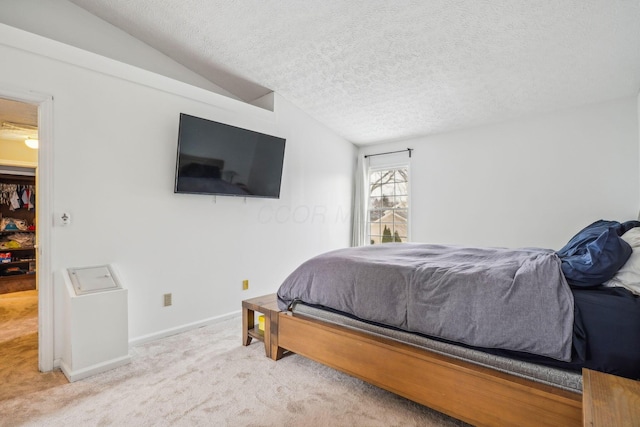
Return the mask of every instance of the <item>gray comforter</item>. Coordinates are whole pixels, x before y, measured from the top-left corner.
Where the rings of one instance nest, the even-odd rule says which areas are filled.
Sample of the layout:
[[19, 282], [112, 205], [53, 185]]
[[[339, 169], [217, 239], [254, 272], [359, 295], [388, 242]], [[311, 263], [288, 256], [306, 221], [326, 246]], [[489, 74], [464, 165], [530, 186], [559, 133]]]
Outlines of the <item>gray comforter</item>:
[[284, 310], [295, 300], [339, 310], [365, 320], [474, 346], [520, 351], [570, 362], [573, 325], [573, 297], [562, 273], [560, 261], [553, 251], [544, 249], [476, 248], [408, 243], [386, 244], [336, 250], [310, 259], [294, 271], [278, 289], [279, 308]]

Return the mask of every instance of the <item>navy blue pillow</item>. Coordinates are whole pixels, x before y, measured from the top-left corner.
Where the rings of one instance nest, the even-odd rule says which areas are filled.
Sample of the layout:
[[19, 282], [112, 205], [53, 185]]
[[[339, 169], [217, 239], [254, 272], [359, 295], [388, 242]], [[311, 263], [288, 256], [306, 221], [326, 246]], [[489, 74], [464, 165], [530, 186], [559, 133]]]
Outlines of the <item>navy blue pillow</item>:
[[561, 249], [557, 253], [562, 262], [562, 270], [569, 284], [573, 286], [586, 287], [599, 285], [612, 278], [615, 274], [629, 258], [632, 252], [630, 245], [619, 237], [630, 228], [636, 225], [631, 222], [621, 224], [615, 221], [599, 220], [586, 227], [577, 234]]

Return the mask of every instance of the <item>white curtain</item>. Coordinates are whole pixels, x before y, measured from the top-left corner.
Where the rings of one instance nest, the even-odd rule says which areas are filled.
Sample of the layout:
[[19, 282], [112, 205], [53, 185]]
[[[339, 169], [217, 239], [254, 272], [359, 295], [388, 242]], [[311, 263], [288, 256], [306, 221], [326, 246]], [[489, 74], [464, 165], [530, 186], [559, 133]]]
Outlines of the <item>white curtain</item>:
[[352, 238], [351, 246], [355, 247], [365, 245], [367, 236], [366, 229], [367, 197], [367, 172], [368, 168], [365, 164], [367, 161], [363, 155], [358, 154], [355, 178], [354, 199], [353, 209]]

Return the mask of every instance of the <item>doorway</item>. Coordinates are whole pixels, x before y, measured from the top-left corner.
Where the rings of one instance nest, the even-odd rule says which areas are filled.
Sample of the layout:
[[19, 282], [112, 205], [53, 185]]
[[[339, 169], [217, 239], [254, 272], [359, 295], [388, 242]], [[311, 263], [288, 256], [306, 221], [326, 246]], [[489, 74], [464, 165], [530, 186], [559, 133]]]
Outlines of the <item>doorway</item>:
[[[0, 238], [9, 244], [8, 250], [0, 250], [0, 255], [4, 254], [4, 261], [9, 263], [9, 274], [4, 267], [4, 276], [15, 275], [20, 277], [3, 279], [11, 284], [6, 290], [18, 292], [31, 291], [36, 297], [29, 302], [35, 306], [24, 310], [36, 316], [30, 321], [36, 324], [35, 331], [37, 338], [33, 344], [37, 371], [46, 372], [54, 369], [53, 308], [53, 289], [50, 258], [50, 224], [42, 218], [50, 218], [52, 162], [52, 97], [34, 92], [0, 87], [0, 173], [18, 182], [11, 182], [20, 192], [20, 198], [16, 200], [17, 193], [11, 195], [13, 210], [9, 207], [10, 215], [3, 214], [3, 218], [13, 218], [13, 223], [7, 231], [7, 220], [0, 229]], [[16, 227], [21, 233], [22, 241], [11, 241], [7, 236], [15, 236]], [[38, 148], [26, 147], [25, 140], [31, 143], [37, 141]], [[32, 234], [31, 243], [24, 239]], [[0, 295], [10, 295], [14, 292], [5, 292]], [[19, 322], [12, 324], [19, 330]], [[17, 300], [11, 299], [14, 306]], [[10, 259], [6, 252], [11, 252]]]
[[[38, 135], [38, 105], [3, 98], [0, 98], [0, 170], [0, 344], [2, 348], [0, 355], [0, 367], [19, 373], [21, 377], [37, 377], [38, 369], [38, 315], [37, 256], [37, 225], [35, 204], [36, 194], [37, 149]], [[14, 391], [5, 386], [2, 390], [10, 396], [4, 396], [0, 392], [0, 400], [10, 397]]]

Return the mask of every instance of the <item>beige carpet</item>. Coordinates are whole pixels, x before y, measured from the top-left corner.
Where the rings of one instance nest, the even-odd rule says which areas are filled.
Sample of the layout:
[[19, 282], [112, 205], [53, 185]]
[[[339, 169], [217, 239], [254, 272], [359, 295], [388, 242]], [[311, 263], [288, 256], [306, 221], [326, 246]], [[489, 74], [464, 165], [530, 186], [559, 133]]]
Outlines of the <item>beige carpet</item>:
[[299, 356], [291, 355], [277, 362], [266, 359], [261, 341], [246, 347], [241, 346], [240, 317], [131, 348], [133, 363], [78, 382], [62, 384], [0, 401], [0, 426], [306, 426], [460, 426], [465, 424]]
[[[0, 408], [6, 400], [14, 398], [27, 397], [35, 390], [45, 390], [68, 382], [60, 370], [43, 374], [38, 371], [38, 363], [37, 304], [38, 300], [37, 291], [33, 290], [3, 294], [0, 295]], [[2, 418], [2, 410], [0, 409], [0, 418]]]
[[0, 294], [0, 343], [4, 343], [21, 336], [33, 333], [37, 333], [38, 307], [37, 303], [38, 295], [35, 289], [30, 291], [25, 291]]

